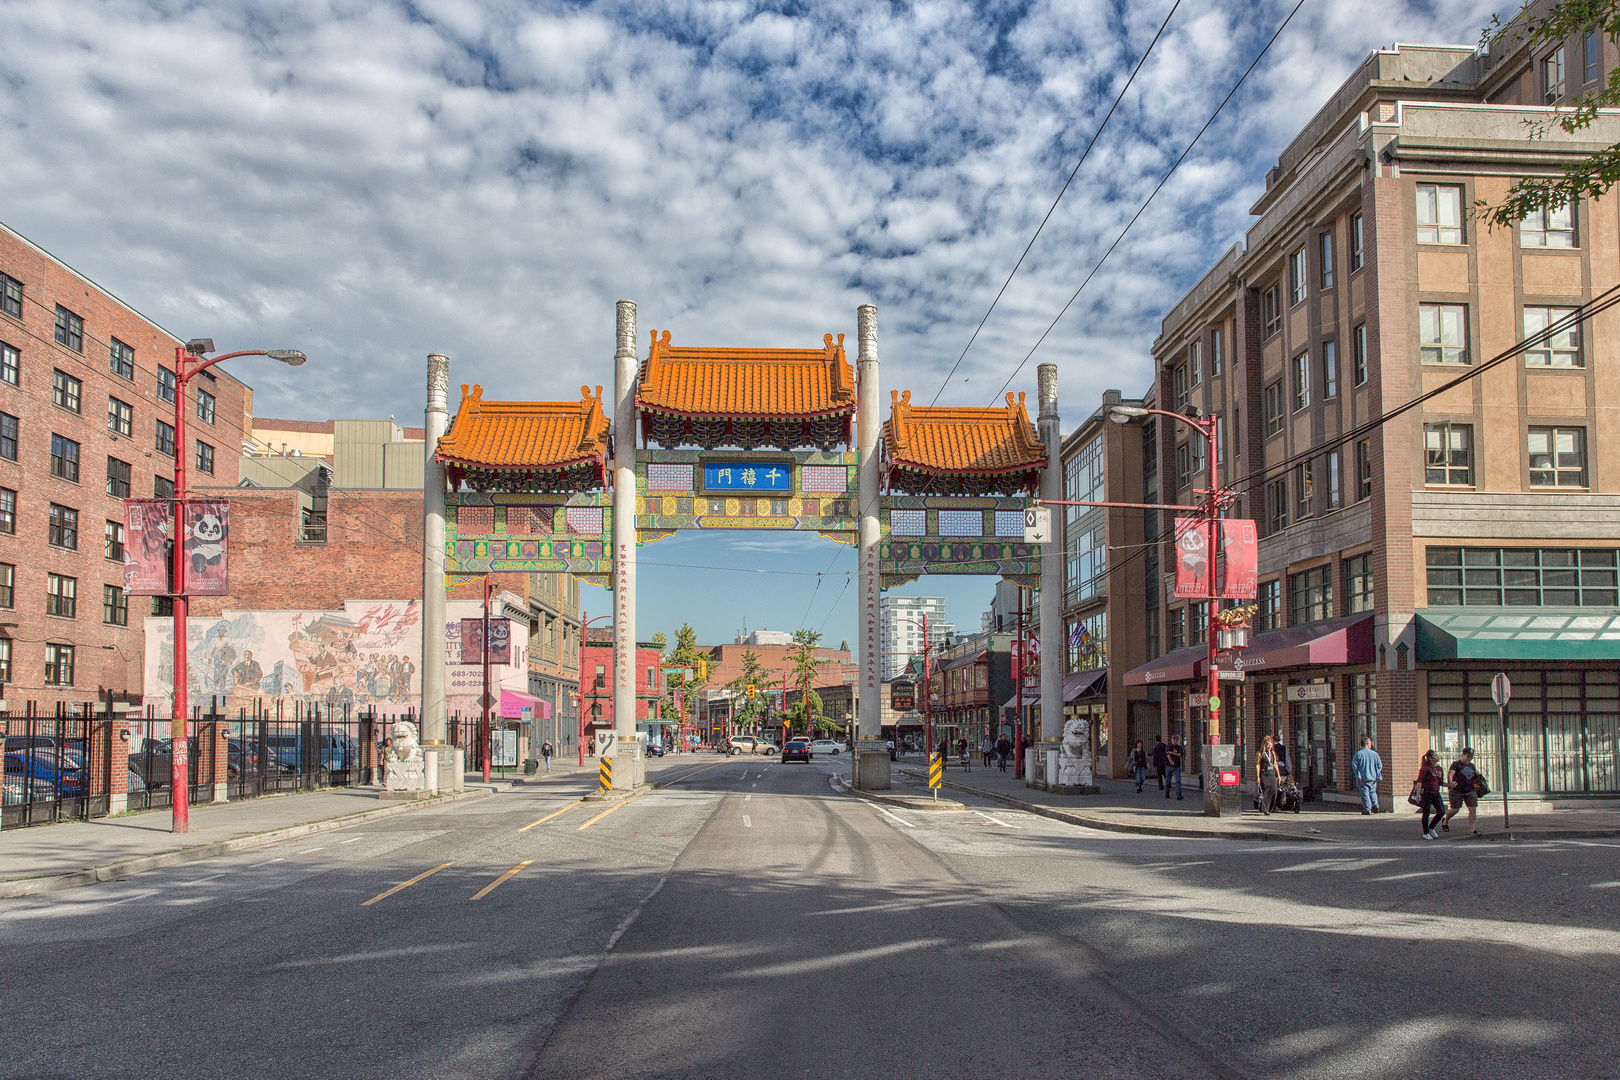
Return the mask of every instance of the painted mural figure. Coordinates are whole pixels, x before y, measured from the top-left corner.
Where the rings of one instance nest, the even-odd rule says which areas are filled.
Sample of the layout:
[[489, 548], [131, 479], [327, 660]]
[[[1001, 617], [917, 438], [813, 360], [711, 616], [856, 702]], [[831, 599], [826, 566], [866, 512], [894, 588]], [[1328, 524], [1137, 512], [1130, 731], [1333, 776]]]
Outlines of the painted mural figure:
[[237, 664], [233, 670], [233, 690], [245, 687], [251, 695], [259, 692], [263, 675], [262, 668], [253, 658], [252, 650], [244, 650], [242, 661]]

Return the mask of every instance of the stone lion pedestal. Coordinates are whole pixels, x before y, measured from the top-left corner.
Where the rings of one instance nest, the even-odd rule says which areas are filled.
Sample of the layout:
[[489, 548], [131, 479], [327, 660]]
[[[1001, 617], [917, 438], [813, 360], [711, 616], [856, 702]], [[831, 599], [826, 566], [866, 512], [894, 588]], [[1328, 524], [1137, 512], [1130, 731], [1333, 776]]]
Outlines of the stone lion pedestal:
[[1072, 717], [1065, 722], [1058, 760], [1057, 782], [1050, 790], [1063, 794], [1096, 794], [1099, 790], [1094, 781], [1094, 760], [1090, 745], [1090, 717]]
[[394, 724], [390, 733], [390, 747], [384, 760], [383, 779], [383, 791], [378, 795], [381, 800], [396, 800], [426, 798], [429, 794], [424, 756], [418, 741], [416, 727], [412, 722], [401, 720]]

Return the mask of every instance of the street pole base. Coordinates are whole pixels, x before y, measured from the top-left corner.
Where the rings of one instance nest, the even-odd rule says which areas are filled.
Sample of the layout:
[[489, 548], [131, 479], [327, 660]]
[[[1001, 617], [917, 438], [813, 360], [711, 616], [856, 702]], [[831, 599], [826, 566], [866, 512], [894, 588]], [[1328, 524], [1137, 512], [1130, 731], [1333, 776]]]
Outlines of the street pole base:
[[583, 796], [581, 801], [592, 803], [605, 803], [618, 802], [636, 796], [649, 793], [653, 790], [652, 785], [644, 784], [633, 787], [606, 789], [599, 789]]

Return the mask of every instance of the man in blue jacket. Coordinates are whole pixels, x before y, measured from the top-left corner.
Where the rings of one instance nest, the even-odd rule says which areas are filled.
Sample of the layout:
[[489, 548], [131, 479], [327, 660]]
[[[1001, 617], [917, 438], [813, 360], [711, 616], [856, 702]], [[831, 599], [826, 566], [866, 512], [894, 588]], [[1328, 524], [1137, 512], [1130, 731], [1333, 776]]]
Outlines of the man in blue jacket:
[[1360, 790], [1364, 816], [1378, 812], [1378, 784], [1382, 777], [1382, 762], [1380, 756], [1372, 747], [1370, 737], [1364, 735], [1361, 739], [1361, 749], [1352, 757], [1352, 771]]

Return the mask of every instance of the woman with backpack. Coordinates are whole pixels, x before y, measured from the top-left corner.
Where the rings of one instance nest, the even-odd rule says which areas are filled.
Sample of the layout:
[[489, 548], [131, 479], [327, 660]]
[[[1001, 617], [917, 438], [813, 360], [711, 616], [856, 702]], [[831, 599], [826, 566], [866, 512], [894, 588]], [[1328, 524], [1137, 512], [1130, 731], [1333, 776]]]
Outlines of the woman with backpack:
[[1147, 757], [1143, 741], [1139, 738], [1128, 756], [1128, 767], [1134, 775], [1137, 794], [1142, 792], [1147, 770]]
[[1441, 793], [1444, 776], [1437, 752], [1430, 748], [1421, 759], [1418, 777], [1415, 785], [1419, 795], [1419, 805], [1422, 818], [1422, 834], [1425, 839], [1434, 840], [1439, 838], [1437, 828], [1444, 819], [1446, 808]]

